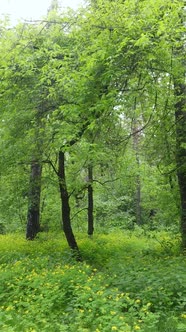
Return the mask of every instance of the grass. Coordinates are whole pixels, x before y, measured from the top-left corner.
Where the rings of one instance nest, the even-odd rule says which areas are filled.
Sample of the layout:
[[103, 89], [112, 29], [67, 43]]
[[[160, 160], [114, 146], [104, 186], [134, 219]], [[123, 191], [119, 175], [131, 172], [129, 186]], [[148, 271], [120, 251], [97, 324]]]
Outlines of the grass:
[[92, 240], [81, 234], [76, 235], [83, 258], [83, 262], [78, 263], [73, 260], [64, 238], [63, 234], [42, 233], [35, 241], [30, 242], [25, 240], [23, 234], [5, 235], [0, 236], [0, 331], [5, 332], [13, 331], [18, 332], [38, 332], [42, 331], [59, 332], [67, 331], [72, 332], [108, 332], [112, 331], [129, 332], [139, 331], [144, 332], [186, 332], [186, 264], [185, 257], [179, 253], [179, 238], [166, 233], [152, 233], [144, 234], [140, 229], [133, 232], [124, 233], [120, 232], [103, 235], [96, 234]]

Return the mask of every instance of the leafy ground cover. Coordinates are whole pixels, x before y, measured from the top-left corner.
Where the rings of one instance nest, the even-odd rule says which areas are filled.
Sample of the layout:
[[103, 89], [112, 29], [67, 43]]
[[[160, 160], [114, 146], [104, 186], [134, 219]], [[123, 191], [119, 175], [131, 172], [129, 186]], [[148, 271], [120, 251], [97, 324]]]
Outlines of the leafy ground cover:
[[0, 331], [31, 332], [61, 332], [65, 331], [74, 332], [108, 332], [112, 331], [129, 332], [137, 331], [146, 332], [186, 332], [186, 263], [185, 256], [179, 253], [179, 238], [168, 233], [151, 233], [145, 234], [138, 230], [134, 232], [120, 232], [101, 235], [96, 235], [91, 239], [79, 234], [77, 238], [84, 261], [78, 263], [73, 260], [62, 234], [40, 234], [37, 240], [32, 242], [25, 241], [23, 234], [5, 235], [0, 236]]

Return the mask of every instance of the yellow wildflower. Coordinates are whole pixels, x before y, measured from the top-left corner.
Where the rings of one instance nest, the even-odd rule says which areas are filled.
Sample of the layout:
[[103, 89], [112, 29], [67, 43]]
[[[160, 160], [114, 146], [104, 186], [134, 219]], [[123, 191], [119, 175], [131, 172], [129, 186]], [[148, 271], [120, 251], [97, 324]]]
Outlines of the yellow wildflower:
[[115, 315], [117, 313], [114, 311], [110, 311], [111, 316], [112, 315]]
[[9, 311], [13, 309], [13, 307], [12, 306], [8, 306], [6, 309], [6, 311]]
[[138, 298], [135, 302], [138, 304], [141, 302], [140, 298], [139, 300]]
[[99, 291], [98, 290], [96, 294], [101, 295], [104, 293], [102, 292], [104, 291], [100, 290]]

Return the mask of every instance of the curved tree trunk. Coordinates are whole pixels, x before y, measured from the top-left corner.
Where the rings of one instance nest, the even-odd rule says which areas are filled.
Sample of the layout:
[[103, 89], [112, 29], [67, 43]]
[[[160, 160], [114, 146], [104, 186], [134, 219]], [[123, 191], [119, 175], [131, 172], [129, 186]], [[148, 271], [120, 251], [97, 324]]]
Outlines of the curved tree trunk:
[[70, 213], [69, 196], [66, 183], [65, 170], [65, 156], [64, 152], [60, 150], [59, 152], [58, 167], [58, 172], [59, 186], [61, 199], [62, 209], [62, 216], [63, 230], [67, 240], [69, 246], [73, 251], [77, 260], [81, 260], [81, 258], [78, 246], [71, 226]]

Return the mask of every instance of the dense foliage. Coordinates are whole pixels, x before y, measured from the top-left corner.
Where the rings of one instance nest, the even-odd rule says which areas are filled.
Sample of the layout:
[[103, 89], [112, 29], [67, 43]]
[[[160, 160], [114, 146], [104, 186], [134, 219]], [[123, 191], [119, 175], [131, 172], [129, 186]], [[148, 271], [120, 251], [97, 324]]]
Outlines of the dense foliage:
[[[186, 86], [185, 77], [186, 41], [185, 0], [151, 0], [120, 0], [116, 1], [98, 0], [87, 2], [87, 6], [76, 11], [61, 12], [57, 2], [53, 0], [47, 16], [42, 21], [21, 23], [11, 28], [6, 21], [0, 23], [0, 75], [1, 79], [0, 100], [0, 231], [1, 294], [0, 330], [5, 332], [70, 331], [108, 332], [113, 331], [133, 332], [139, 330], [143, 332], [184, 332], [186, 328], [185, 288], [186, 208]], [[63, 230], [70, 249], [66, 247], [61, 229]], [[35, 241], [25, 241], [23, 233], [26, 229], [26, 239]], [[85, 238], [86, 231], [90, 237]]]
[[13, 331], [19, 332], [60, 331], [79, 331], [106, 332], [115, 331], [132, 332], [136, 331], [169, 332], [184, 332], [186, 327], [186, 290], [185, 263], [183, 256], [178, 254], [179, 250], [179, 238], [171, 236], [165, 232], [156, 233], [156, 237], [151, 238], [151, 232], [145, 235], [139, 229], [134, 232], [119, 232], [108, 235], [96, 235], [93, 241], [78, 234], [78, 240], [83, 257], [85, 263], [75, 263], [70, 256], [64, 239], [62, 235], [50, 234], [41, 236], [35, 241], [31, 243], [25, 241], [21, 235], [11, 235], [1, 236], [0, 248], [1, 266], [0, 328], [2, 332]]
[[[151, 229], [169, 227], [177, 231], [181, 225], [183, 247], [185, 247], [185, 74], [184, 60], [185, 56], [185, 14], [184, 1], [115, 1], [109, 2], [100, 0], [91, 2], [87, 7], [76, 12], [70, 11], [61, 13], [56, 1], [51, 7], [45, 20], [40, 22], [19, 24], [11, 28], [7, 27], [6, 22], [1, 22], [1, 47], [0, 67], [2, 84], [0, 97], [1, 117], [0, 128], [1, 140], [0, 155], [1, 183], [0, 204], [1, 232], [12, 231], [25, 228], [27, 221], [27, 238], [34, 238], [41, 227], [53, 229], [60, 228], [60, 213], [62, 212], [64, 230], [67, 220], [83, 230], [86, 226], [88, 209], [89, 233], [93, 232], [93, 221], [97, 226], [126, 228], [133, 228], [135, 223], [146, 226]], [[65, 158], [63, 171], [58, 158], [60, 154]]]

